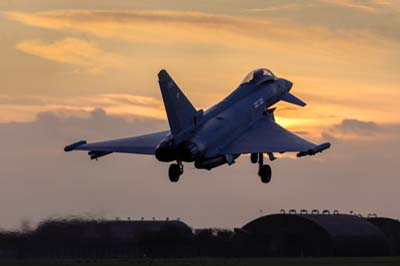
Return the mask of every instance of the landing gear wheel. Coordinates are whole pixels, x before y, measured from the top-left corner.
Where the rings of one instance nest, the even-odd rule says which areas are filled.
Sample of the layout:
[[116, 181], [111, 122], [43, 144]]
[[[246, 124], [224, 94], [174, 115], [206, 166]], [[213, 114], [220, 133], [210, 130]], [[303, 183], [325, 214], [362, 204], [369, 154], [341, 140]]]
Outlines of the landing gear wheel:
[[265, 183], [269, 183], [271, 180], [272, 173], [271, 168], [269, 165], [262, 165], [259, 170], [258, 176], [259, 175], [260, 177], [262, 182]]
[[177, 182], [179, 180], [180, 176], [183, 172], [183, 167], [181, 165], [177, 164], [171, 164], [169, 168], [169, 178], [171, 182]]
[[251, 153], [251, 158], [250, 156], [251, 162], [251, 163], [256, 164], [258, 162], [259, 158], [258, 154], [256, 153]]

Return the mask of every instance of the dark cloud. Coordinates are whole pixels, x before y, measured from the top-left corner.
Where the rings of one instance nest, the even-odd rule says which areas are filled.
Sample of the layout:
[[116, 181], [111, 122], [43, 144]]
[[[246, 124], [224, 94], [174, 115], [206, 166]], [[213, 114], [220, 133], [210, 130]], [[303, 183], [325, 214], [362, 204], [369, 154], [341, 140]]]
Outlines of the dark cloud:
[[[90, 160], [85, 152], [63, 153], [63, 146], [79, 139], [95, 140], [115, 138], [145, 133], [167, 128], [166, 121], [152, 120], [136, 117], [111, 116], [99, 109], [92, 112], [85, 118], [70, 116], [60, 116], [53, 113], [42, 113], [32, 123], [14, 123], [0, 124], [0, 183], [0, 207], [2, 211], [0, 227], [18, 226], [21, 219], [30, 219], [35, 222], [45, 218], [70, 215], [95, 214], [108, 217], [131, 217], [137, 219], [141, 217], [173, 218], [178, 217], [197, 227], [210, 226], [233, 227], [242, 225], [260, 214], [260, 208], [266, 213], [278, 211], [282, 208], [337, 209], [346, 212], [353, 210], [363, 213], [375, 213], [396, 217], [400, 216], [396, 203], [398, 199], [398, 160], [396, 156], [400, 147], [398, 135], [396, 139], [382, 139], [371, 141], [350, 141], [342, 140], [334, 144], [332, 148], [317, 156], [298, 159], [282, 158], [271, 163], [273, 170], [272, 183], [265, 185], [258, 179], [256, 166], [250, 163], [247, 156], [240, 157], [235, 165], [222, 167], [211, 171], [195, 170], [192, 165], [186, 164], [182, 180], [176, 184], [171, 184], [167, 176], [168, 164], [158, 162], [151, 156], [115, 154], [101, 158], [98, 162]], [[400, 127], [391, 127], [391, 132], [399, 132]]]
[[142, 134], [148, 131], [155, 130], [162, 130], [168, 127], [165, 121], [153, 119], [147, 119], [137, 116], [126, 116], [128, 117], [108, 115], [103, 109], [95, 109], [85, 118], [65, 115], [61, 115], [51, 112], [42, 112], [38, 114], [36, 120], [32, 122], [20, 123], [6, 123], [0, 124], [1, 136], [5, 136], [6, 141], [2, 144], [3, 149], [7, 151], [2, 157], [8, 155], [13, 154], [17, 155], [24, 151], [41, 152], [48, 150], [53, 150], [62, 149], [64, 145], [75, 141], [79, 139], [86, 139], [90, 141], [101, 139], [114, 138], [130, 136], [137, 134]]
[[377, 123], [370, 121], [364, 121], [356, 119], [343, 119], [340, 123], [331, 127], [328, 131], [323, 133], [326, 137], [334, 139], [337, 134], [341, 135], [372, 136], [379, 132], [381, 128]]
[[333, 130], [343, 133], [350, 133], [360, 135], [370, 135], [375, 133], [379, 131], [379, 127], [375, 122], [369, 121], [363, 121], [355, 119], [344, 119], [340, 124], [335, 126]]

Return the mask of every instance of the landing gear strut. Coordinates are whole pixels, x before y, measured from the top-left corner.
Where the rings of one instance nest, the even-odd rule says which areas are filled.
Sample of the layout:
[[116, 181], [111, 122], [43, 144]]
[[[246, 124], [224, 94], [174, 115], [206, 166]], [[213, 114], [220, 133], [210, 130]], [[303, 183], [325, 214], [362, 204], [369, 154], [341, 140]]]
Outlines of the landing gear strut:
[[251, 163], [256, 164], [258, 161], [258, 157], [259, 159], [258, 154], [259, 153], [251, 153], [251, 158], [250, 156], [251, 162]]
[[270, 183], [272, 174], [271, 167], [267, 164], [264, 165], [264, 158], [263, 153], [259, 153], [258, 156], [258, 161], [259, 167], [258, 174], [260, 177], [262, 182], [265, 183]]
[[182, 174], [183, 174], [183, 165], [181, 161], [177, 161], [177, 163], [171, 164], [169, 168], [169, 178], [171, 182], [177, 182]]

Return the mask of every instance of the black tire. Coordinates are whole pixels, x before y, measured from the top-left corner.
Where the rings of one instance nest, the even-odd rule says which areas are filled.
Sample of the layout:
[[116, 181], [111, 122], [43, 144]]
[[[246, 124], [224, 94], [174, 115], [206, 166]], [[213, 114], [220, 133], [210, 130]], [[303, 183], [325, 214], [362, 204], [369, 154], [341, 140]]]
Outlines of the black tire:
[[178, 181], [182, 171], [181, 170], [180, 166], [177, 164], [171, 164], [169, 168], [169, 178], [171, 182], [176, 182]]
[[251, 153], [251, 157], [250, 158], [252, 163], [255, 164], [259, 161], [258, 160], [259, 157], [257, 153]]
[[269, 183], [271, 180], [272, 173], [271, 168], [269, 165], [262, 165], [259, 171], [259, 175], [263, 183]]

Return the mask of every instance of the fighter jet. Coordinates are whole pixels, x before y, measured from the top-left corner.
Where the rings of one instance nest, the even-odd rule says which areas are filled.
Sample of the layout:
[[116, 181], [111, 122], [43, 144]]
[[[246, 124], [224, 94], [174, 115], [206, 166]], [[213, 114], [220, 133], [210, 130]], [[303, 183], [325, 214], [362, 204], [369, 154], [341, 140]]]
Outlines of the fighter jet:
[[183, 163], [194, 163], [195, 168], [210, 170], [225, 164], [232, 165], [241, 154], [250, 154], [251, 163], [258, 164], [258, 175], [263, 183], [269, 183], [271, 179], [271, 167], [263, 162], [265, 153], [271, 161], [275, 159], [274, 153], [297, 152], [297, 157], [317, 154], [329, 148], [331, 143], [325, 143], [318, 145], [312, 143], [283, 128], [275, 122], [273, 105], [281, 101], [304, 107], [306, 104], [301, 100], [290, 93], [293, 83], [287, 80], [276, 76], [269, 70], [263, 67], [250, 72], [236, 89], [222, 101], [205, 111], [196, 109], [175, 82], [165, 70], [161, 70], [158, 74], [159, 84], [169, 124], [170, 130], [140, 136], [90, 143], [83, 140], [64, 147], [66, 152], [77, 150], [88, 151], [91, 160], [113, 153], [128, 153], [153, 155], [159, 162], [173, 162], [169, 167], [169, 178], [171, 182], [177, 182], [183, 173]]

